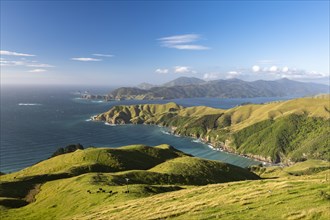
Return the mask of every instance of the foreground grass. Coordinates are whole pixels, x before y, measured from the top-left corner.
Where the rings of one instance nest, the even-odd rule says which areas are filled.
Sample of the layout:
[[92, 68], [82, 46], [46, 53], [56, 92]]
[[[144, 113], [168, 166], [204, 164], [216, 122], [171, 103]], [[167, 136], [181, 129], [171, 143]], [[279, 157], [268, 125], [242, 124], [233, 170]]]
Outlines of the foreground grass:
[[1, 219], [62, 219], [67, 218], [108, 205], [142, 199], [157, 194], [180, 190], [206, 184], [246, 180], [255, 180], [261, 178], [245, 169], [217, 161], [212, 161], [190, 156], [168, 145], [161, 145], [154, 147], [139, 145], [133, 145], [116, 149], [110, 148], [93, 148], [57, 156], [42, 162], [18, 172], [1, 176], [0, 187], [0, 197]]
[[328, 172], [327, 170], [316, 175], [300, 177], [285, 177], [274, 179], [218, 184], [192, 188], [169, 193], [161, 194], [146, 198], [133, 200], [109, 205], [78, 215], [73, 219], [182, 219], [272, 219], [329, 219], [330, 215], [330, 181], [325, 179]]
[[[314, 160], [298, 163], [291, 167], [271, 167], [262, 169], [261, 176], [269, 178], [260, 180], [253, 180], [200, 186], [156, 184], [129, 184], [129, 193], [124, 193], [127, 189], [124, 180], [121, 184], [113, 180], [116, 175], [121, 176], [133, 171], [119, 172], [115, 174], [107, 173], [89, 173], [70, 178], [50, 181], [42, 185], [39, 192], [36, 196], [36, 201], [18, 209], [11, 209], [1, 208], [1, 219], [139, 219], [251, 219], [330, 219], [330, 177], [329, 162]], [[157, 165], [154, 170], [161, 168]], [[105, 191], [100, 193], [100, 188]]]

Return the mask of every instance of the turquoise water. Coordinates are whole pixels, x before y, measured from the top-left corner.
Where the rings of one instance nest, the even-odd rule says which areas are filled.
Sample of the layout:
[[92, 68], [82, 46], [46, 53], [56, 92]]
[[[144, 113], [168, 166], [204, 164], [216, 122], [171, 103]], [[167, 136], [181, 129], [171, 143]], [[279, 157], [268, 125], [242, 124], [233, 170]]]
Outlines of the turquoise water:
[[[169, 100], [151, 101], [134, 101], [106, 102], [82, 100], [78, 98], [72, 93], [82, 88], [64, 87], [1, 87], [1, 129], [0, 172], [13, 172], [34, 164], [49, 157], [57, 148], [65, 146], [72, 143], [80, 143], [85, 147], [89, 146], [104, 147], [115, 147], [132, 144], [144, 144], [152, 146], [167, 143], [185, 152], [199, 157], [217, 160], [221, 160], [232, 164], [244, 167], [258, 163], [258, 162], [239, 156], [222, 152], [215, 151], [211, 149], [205, 144], [196, 142], [190, 138], [178, 137], [166, 134], [165, 129], [157, 126], [141, 125], [131, 125], [109, 126], [103, 123], [89, 121], [90, 116], [106, 111], [114, 105], [123, 104], [152, 103], [164, 103], [169, 102]], [[245, 102], [262, 103], [282, 99], [288, 99], [291, 97], [279, 98], [228, 99], [206, 98], [171, 100], [185, 106], [203, 105], [221, 108], [230, 108]], [[109, 88], [99, 88], [100, 91], [109, 91]]]

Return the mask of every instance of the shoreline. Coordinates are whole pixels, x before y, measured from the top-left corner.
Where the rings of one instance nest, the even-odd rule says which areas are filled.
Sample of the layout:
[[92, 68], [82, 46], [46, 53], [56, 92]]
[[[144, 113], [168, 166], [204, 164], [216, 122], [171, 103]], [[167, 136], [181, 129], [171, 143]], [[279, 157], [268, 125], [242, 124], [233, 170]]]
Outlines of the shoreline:
[[158, 125], [156, 126], [161, 127], [169, 130], [167, 134], [172, 135], [178, 137], [184, 137], [193, 139], [193, 142], [201, 143], [208, 146], [211, 150], [216, 151], [224, 152], [225, 153], [234, 155], [239, 156], [244, 158], [253, 160], [262, 164], [262, 166], [283, 166], [285, 165], [281, 163], [275, 164], [277, 163], [272, 163], [268, 161], [259, 159], [255, 157], [247, 155], [241, 154], [227, 150], [226, 148], [218, 147], [216, 147], [211, 143], [200, 138], [197, 138], [190, 136], [179, 135], [172, 132], [172, 130], [170, 127], [166, 127]]
[[[143, 123], [143, 125], [153, 125], [162, 128], [166, 129], [168, 131], [164, 131], [165, 134], [170, 135], [177, 137], [183, 137], [192, 139], [192, 141], [197, 143], [201, 143], [209, 147], [211, 150], [216, 151], [223, 152], [229, 154], [236, 155], [234, 156], [239, 156], [244, 158], [253, 160], [260, 163], [263, 166], [285, 166], [285, 165], [281, 163], [275, 164], [277, 163], [272, 163], [268, 161], [262, 160], [252, 156], [240, 154], [235, 152], [232, 152], [224, 148], [219, 147], [215, 147], [212, 143], [205, 141], [204, 140], [200, 138], [196, 138], [188, 135], [188, 136], [176, 134], [171, 130], [174, 130], [170, 127], [163, 126], [156, 124], [147, 124]], [[119, 124], [112, 124], [106, 121], [102, 120], [97, 120], [97, 115], [94, 115], [90, 117], [90, 121], [99, 122], [103, 122], [107, 125], [114, 126], [121, 125]]]

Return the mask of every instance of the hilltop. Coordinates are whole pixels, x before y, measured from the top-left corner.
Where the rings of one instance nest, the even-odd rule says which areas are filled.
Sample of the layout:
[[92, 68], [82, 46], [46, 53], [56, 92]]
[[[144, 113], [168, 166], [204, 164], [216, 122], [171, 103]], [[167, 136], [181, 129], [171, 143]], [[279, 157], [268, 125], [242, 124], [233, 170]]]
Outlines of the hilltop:
[[189, 188], [193, 186], [247, 180], [258, 180], [259, 176], [245, 169], [221, 162], [196, 158], [186, 154], [168, 145], [162, 145], [151, 147], [140, 145], [134, 145], [117, 148], [88, 148], [84, 150], [79, 149], [73, 152], [56, 156], [20, 171], [14, 173], [1, 176], [0, 189], [0, 206], [3, 219], [61, 219], [80, 214], [98, 207], [146, 197], [157, 194]]
[[216, 148], [245, 155], [269, 162], [280, 163], [278, 162], [287, 163], [309, 159], [324, 159], [329, 160], [329, 144], [326, 139], [330, 134], [330, 111], [329, 95], [324, 95], [315, 97], [303, 98], [280, 102], [276, 102], [265, 104], [252, 104], [240, 106], [226, 110], [213, 108], [202, 106], [186, 108], [175, 103], [159, 104], [132, 105], [128, 106], [116, 106], [104, 113], [94, 116], [93, 120], [105, 121], [111, 124], [126, 124], [130, 123], [137, 124], [154, 124], [168, 127], [172, 133], [182, 135], [189, 136], [200, 139], [211, 144]]
[[180, 77], [178, 78], [163, 84], [159, 85], [155, 85], [148, 83], [142, 83], [136, 86], [141, 89], [148, 90], [154, 87], [167, 87], [178, 86], [182, 86], [198, 84], [204, 83], [207, 82], [203, 80], [195, 77]]

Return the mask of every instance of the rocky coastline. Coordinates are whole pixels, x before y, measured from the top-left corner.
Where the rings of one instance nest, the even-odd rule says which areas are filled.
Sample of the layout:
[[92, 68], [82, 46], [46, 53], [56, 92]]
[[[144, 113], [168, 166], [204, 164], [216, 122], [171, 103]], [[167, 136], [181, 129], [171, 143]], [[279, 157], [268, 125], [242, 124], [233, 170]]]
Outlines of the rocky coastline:
[[[226, 143], [213, 142], [209, 141], [206, 137], [201, 137], [197, 138], [196, 136], [192, 134], [188, 135], [183, 135], [179, 133], [176, 132], [176, 127], [172, 126], [166, 127], [168, 126], [163, 126], [158, 124], [148, 123], [144, 123], [142, 124], [149, 125], [155, 125], [168, 129], [168, 134], [176, 136], [179, 136], [193, 138], [196, 142], [200, 142], [209, 146], [209, 148], [215, 151], [220, 151], [232, 154], [238, 155], [242, 157], [252, 159], [259, 162], [264, 166], [286, 166], [286, 164], [280, 163], [273, 163], [270, 158], [266, 158], [259, 155], [247, 154], [242, 154], [234, 150], [229, 145], [229, 140], [226, 141]], [[119, 123], [114, 123], [111, 121], [104, 120], [100, 120], [99, 115], [95, 115], [90, 117], [91, 121], [101, 121], [106, 123], [109, 125], [117, 125], [122, 124], [120, 125], [126, 124], [126, 123], [122, 121]], [[132, 124], [134, 123], [129, 123]]]

